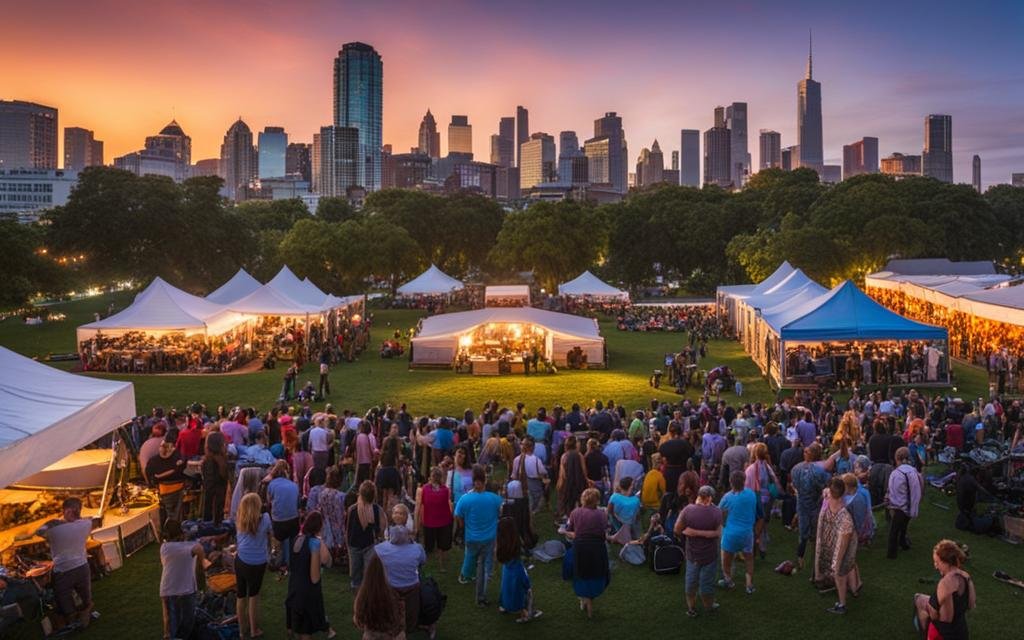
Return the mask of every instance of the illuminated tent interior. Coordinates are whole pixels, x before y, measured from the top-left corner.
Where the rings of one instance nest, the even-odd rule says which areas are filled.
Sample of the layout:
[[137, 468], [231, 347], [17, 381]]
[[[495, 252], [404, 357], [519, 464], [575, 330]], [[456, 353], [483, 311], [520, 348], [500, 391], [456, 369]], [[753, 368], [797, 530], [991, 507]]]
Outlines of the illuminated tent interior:
[[629, 300], [629, 293], [616, 288], [604, 282], [588, 270], [583, 272], [579, 277], [558, 286], [559, 295], [564, 296], [587, 297], [605, 299]]
[[464, 289], [464, 284], [457, 279], [450, 276], [442, 271], [435, 265], [431, 264], [428, 269], [412, 280], [398, 287], [397, 294], [401, 296], [432, 295], [444, 295]]
[[491, 360], [507, 359], [520, 360], [523, 352], [535, 347], [539, 349], [545, 359], [554, 362], [556, 366], [565, 366], [570, 351], [578, 346], [586, 355], [588, 367], [604, 367], [604, 339], [600, 333], [595, 319], [525, 307], [507, 308], [493, 307], [477, 310], [445, 314], [424, 318], [420, 332], [412, 339], [412, 365], [452, 365], [460, 354], [472, 358]]

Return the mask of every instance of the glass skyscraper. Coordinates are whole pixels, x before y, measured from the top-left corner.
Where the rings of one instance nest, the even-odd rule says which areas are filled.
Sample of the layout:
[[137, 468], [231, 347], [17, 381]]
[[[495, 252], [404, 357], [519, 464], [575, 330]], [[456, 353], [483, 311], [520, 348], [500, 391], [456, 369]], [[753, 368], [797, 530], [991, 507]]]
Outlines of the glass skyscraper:
[[823, 154], [822, 109], [821, 84], [813, 79], [812, 53], [809, 47], [806, 77], [798, 82], [798, 102], [797, 125], [799, 156], [799, 166], [811, 168], [820, 172], [824, 163]]
[[258, 178], [263, 179], [284, 177], [286, 173], [286, 158], [288, 143], [287, 135], [282, 127], [268, 126], [258, 134]]
[[344, 44], [334, 64], [334, 126], [339, 127], [350, 127], [358, 130], [358, 160], [356, 168], [357, 183], [369, 192], [381, 189], [382, 173], [381, 159], [382, 141], [382, 63], [380, 55], [369, 45], [358, 42]]

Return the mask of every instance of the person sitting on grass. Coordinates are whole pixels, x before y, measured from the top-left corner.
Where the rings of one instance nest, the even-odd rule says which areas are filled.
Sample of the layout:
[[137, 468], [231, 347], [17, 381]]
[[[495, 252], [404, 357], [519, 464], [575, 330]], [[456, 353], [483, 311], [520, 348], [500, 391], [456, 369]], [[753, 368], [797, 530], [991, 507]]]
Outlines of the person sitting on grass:
[[533, 609], [533, 594], [531, 582], [522, 558], [520, 536], [513, 517], [503, 517], [499, 520], [496, 544], [496, 559], [502, 565], [501, 586], [499, 608], [500, 612], [518, 612], [517, 623], [524, 623], [541, 616], [543, 611]]

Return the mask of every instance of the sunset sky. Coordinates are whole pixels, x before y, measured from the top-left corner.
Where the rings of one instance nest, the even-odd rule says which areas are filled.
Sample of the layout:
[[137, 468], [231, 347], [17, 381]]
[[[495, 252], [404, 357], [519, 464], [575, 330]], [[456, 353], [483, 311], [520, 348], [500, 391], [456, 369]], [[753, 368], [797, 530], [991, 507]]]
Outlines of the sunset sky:
[[142, 146], [143, 139], [175, 117], [192, 139], [194, 160], [218, 156], [224, 132], [239, 115], [256, 131], [268, 125], [284, 126], [292, 141], [310, 142], [317, 127], [331, 123], [332, 62], [342, 43], [358, 40], [373, 45], [384, 58], [384, 141], [402, 153], [415, 144], [418, 124], [428, 106], [438, 120], [444, 151], [447, 125], [453, 113], [469, 115], [477, 159], [489, 159], [489, 139], [502, 115], [513, 115], [517, 103], [529, 108], [531, 131], [577, 130], [581, 140], [591, 136], [594, 118], [613, 110], [623, 117], [631, 162], [657, 137], [668, 165], [671, 151], [678, 149], [680, 128], [708, 129], [716, 105], [745, 100], [749, 105], [750, 150], [758, 166], [757, 131], [763, 127], [781, 131], [784, 147], [796, 143], [796, 84], [805, 70], [808, 28], [814, 28], [814, 76], [822, 83], [826, 162], [841, 164], [842, 145], [866, 136], [878, 136], [881, 154], [922, 152], [924, 116], [933, 112], [953, 115], [955, 181], [969, 183], [972, 154], [982, 155], [984, 184], [1009, 182], [1011, 171], [1024, 172], [1024, 3], [1019, 0], [956, 2], [771, 2], [743, 0], [728, 3], [493, 0], [420, 2], [361, 1], [129, 2], [114, 0], [19, 2], [4, 0], [0, 25], [0, 98], [36, 101], [59, 108], [60, 126], [90, 127], [105, 144], [106, 161]]

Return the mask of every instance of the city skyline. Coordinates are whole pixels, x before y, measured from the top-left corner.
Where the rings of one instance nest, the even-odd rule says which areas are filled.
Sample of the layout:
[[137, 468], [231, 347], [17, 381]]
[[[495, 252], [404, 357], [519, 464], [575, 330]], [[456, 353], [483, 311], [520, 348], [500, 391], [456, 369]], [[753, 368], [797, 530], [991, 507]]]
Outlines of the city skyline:
[[[109, 159], [139, 149], [145, 137], [175, 118], [193, 137], [193, 160], [216, 157], [225, 130], [240, 114], [254, 130], [283, 125], [291, 140], [310, 143], [314, 132], [332, 120], [331, 62], [345, 42], [360, 41], [375, 47], [385, 62], [383, 140], [400, 153], [417, 144], [418, 125], [428, 106], [441, 124], [463, 113], [481, 128], [472, 140], [475, 157], [490, 158], [490, 138], [500, 117], [514, 116], [516, 104], [530, 109], [530, 131], [590, 131], [589, 123], [609, 110], [620, 113], [629, 146], [638, 150], [654, 139], [677, 140], [679, 129], [709, 129], [712, 107], [741, 100], [749, 105], [748, 131], [779, 130], [784, 148], [797, 144], [794, 88], [805, 72], [808, 27], [815, 29], [814, 76], [823, 86], [824, 163], [842, 164], [842, 145], [867, 136], [880, 138], [880, 155], [921, 153], [922, 118], [933, 113], [950, 114], [956, 122], [953, 165], [956, 181], [969, 183], [973, 154], [983, 157], [983, 185], [1005, 182], [1024, 165], [1024, 127], [1018, 114], [1024, 98], [1024, 77], [1012, 62], [1024, 56], [1018, 33], [1024, 24], [1024, 6], [996, 2], [990, 12], [945, 2], [941, 11], [925, 11], [935, 3], [892, 6], [869, 2], [837, 16], [811, 3], [788, 3], [783, 7], [741, 7], [723, 21], [715, 5], [648, 3], [640, 7], [595, 7], [585, 12], [577, 1], [551, 6], [526, 2], [510, 22], [495, 22], [496, 6], [443, 4], [439, 9], [403, 2], [383, 20], [373, 7], [310, 1], [307, 11], [292, 12], [272, 3], [254, 3], [242, 14], [226, 3], [208, 3], [185, 14], [167, 2], [144, 6], [103, 0], [86, 7], [59, 0], [45, 22], [24, 5], [9, 8], [7, 23], [19, 26], [0, 40], [7, 65], [1, 98], [33, 101], [59, 108], [61, 128], [77, 126], [94, 131]], [[713, 68], [699, 62], [726, 31], [743, 33], [745, 48], [728, 51]], [[79, 52], [74, 56], [38, 55], [29, 42], [57, 40]], [[222, 25], [230, 23], [238, 44], [224, 45]], [[580, 36], [551, 38], [571, 24]], [[158, 38], [146, 27], [159, 19], [163, 30]], [[637, 68], [636, 56], [651, 58]], [[622, 28], [622, 38], [606, 38]]]

